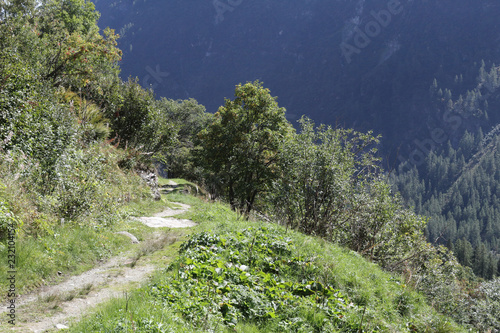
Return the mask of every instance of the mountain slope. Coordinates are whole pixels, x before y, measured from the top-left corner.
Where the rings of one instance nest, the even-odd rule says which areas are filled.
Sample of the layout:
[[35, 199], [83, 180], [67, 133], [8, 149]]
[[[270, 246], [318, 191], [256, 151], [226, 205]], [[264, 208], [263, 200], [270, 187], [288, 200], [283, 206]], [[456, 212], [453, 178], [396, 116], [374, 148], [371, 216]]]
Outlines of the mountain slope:
[[[500, 195], [500, 156], [499, 151], [500, 143], [498, 135], [488, 136], [486, 140], [479, 136], [466, 133], [455, 151], [450, 143], [446, 149], [430, 153], [423, 164], [419, 168], [415, 167], [408, 169], [406, 164], [401, 166], [398, 174], [393, 177], [393, 182], [410, 206], [415, 207], [416, 212], [431, 218], [427, 227], [429, 241], [447, 245], [455, 251], [461, 263], [473, 268], [475, 273], [489, 279], [499, 274], [500, 256], [500, 203], [498, 199]], [[471, 253], [464, 255], [465, 243], [469, 247]]]
[[[234, 84], [261, 79], [280, 99], [280, 104], [287, 108], [290, 120], [305, 114], [317, 121], [333, 125], [337, 123], [363, 131], [371, 129], [384, 136], [383, 153], [395, 152], [400, 147], [400, 153], [408, 153], [416, 147], [413, 139], [428, 135], [428, 119], [436, 113], [427, 92], [435, 77], [444, 86], [451, 86], [456, 75], [464, 75], [463, 87], [471, 89], [482, 59], [489, 65], [500, 62], [500, 38], [497, 18], [500, 13], [500, 4], [492, 0], [428, 1], [386, 0], [364, 1], [274, 1], [264, 0], [228, 2], [224, 0], [177, 2], [151, 1], [115, 1], [111, 3], [102, 0], [95, 3], [102, 14], [100, 24], [123, 31], [120, 45], [125, 53], [121, 76], [138, 76], [144, 86], [152, 85], [158, 95], [176, 98], [194, 97], [211, 112], [215, 112], [225, 97], [231, 97]], [[490, 115], [492, 125], [500, 121], [498, 115]], [[459, 138], [463, 129], [452, 135]]]

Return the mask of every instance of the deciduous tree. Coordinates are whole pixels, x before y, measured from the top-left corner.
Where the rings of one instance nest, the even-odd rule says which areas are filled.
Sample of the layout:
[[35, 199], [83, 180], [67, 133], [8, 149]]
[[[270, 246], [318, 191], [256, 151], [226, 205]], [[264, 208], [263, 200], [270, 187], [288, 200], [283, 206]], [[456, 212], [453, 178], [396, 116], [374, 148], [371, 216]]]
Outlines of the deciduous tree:
[[292, 131], [292, 127], [285, 117], [285, 109], [278, 106], [276, 98], [271, 96], [269, 90], [263, 87], [259, 81], [236, 86], [234, 100], [226, 99], [225, 105], [220, 107], [214, 118], [214, 122], [199, 134], [202, 148], [199, 155], [199, 159], [207, 171], [217, 179], [216, 189], [227, 198], [233, 209], [237, 209], [246, 214], [251, 211], [258, 194], [266, 190], [273, 180], [278, 176], [275, 170], [275, 165], [278, 158], [278, 149], [280, 144]]

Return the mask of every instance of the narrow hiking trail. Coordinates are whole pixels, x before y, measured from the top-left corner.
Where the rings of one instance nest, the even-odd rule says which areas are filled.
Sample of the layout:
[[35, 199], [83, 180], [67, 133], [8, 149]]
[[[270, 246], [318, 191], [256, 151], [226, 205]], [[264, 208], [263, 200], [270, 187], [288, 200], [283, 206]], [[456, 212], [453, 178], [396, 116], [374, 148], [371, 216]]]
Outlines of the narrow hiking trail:
[[197, 225], [190, 220], [173, 218], [172, 216], [178, 215], [187, 211], [191, 206], [179, 203], [174, 203], [181, 208], [175, 209], [167, 208], [167, 209], [159, 213], [154, 214], [152, 217], [140, 217], [135, 219], [140, 221], [146, 225], [152, 228], [166, 227], [173, 228], [178, 228], [191, 227]]
[[[150, 261], [148, 255], [137, 257], [134, 252], [140, 253], [142, 244], [149, 249], [147, 253], [152, 254], [176, 242], [178, 236], [170, 236], [166, 233], [155, 231], [150, 234], [150, 238], [138, 244], [136, 249], [111, 258], [97, 267], [76, 276], [72, 276], [63, 282], [53, 285], [41, 287], [27, 295], [21, 295], [16, 300], [18, 318], [14, 327], [0, 327], [0, 332], [41, 332], [62, 330], [68, 327], [70, 322], [78, 320], [86, 313], [98, 305], [112, 298], [123, 297], [127, 292], [148, 279], [158, 267]], [[179, 203], [172, 203], [180, 208], [176, 209], [169, 208], [150, 217], [134, 218], [153, 228], [165, 227], [170, 228], [187, 228], [197, 225], [192, 221], [172, 217], [188, 211], [191, 206]], [[132, 239], [132, 243], [137, 243], [137, 239], [132, 235], [126, 232], [120, 233]], [[6, 305], [0, 311], [2, 315], [6, 312]]]

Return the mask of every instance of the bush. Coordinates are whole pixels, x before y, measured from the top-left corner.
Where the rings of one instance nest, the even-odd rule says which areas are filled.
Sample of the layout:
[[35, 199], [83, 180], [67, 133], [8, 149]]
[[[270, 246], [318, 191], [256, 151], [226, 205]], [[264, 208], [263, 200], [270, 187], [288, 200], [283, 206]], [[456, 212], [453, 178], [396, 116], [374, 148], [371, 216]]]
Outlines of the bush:
[[[0, 242], [6, 241], [9, 234], [9, 230], [15, 230], [22, 226], [22, 222], [16, 218], [9, 208], [8, 204], [4, 201], [0, 195]], [[0, 186], [2, 186], [1, 182]]]
[[322, 331], [326, 327], [344, 327], [342, 319], [350, 305], [346, 297], [330, 285], [314, 280], [318, 269], [312, 258], [294, 257], [295, 245], [292, 240], [274, 230], [251, 227], [235, 234], [216, 235], [204, 232], [193, 236], [180, 247], [181, 256], [168, 270], [177, 273], [167, 275], [162, 282], [157, 282], [148, 287], [148, 293], [157, 301], [180, 313], [186, 321], [195, 327], [211, 330], [222, 324], [233, 327], [242, 322], [252, 322], [262, 326], [271, 324], [299, 331], [300, 329]]
[[252, 83], [240, 84], [235, 87], [235, 101], [227, 99], [214, 116], [212, 123], [199, 133], [200, 144], [201, 148], [197, 152], [197, 159], [199, 163], [205, 170], [207, 175], [206, 180], [214, 180], [210, 187], [216, 189], [216, 193], [226, 198], [233, 210], [238, 210], [247, 216], [252, 210], [257, 197], [278, 175], [275, 171], [276, 157], [280, 143], [292, 132], [292, 128], [285, 116], [285, 109], [279, 107], [275, 97], [271, 96], [269, 90], [263, 87], [261, 82], [257, 81]]
[[115, 96], [118, 105], [115, 108], [114, 114], [106, 114], [111, 122], [113, 133], [118, 139], [119, 146], [123, 148], [130, 147], [153, 156], [170, 148], [176, 141], [178, 129], [168, 119], [163, 110], [154, 99], [153, 92], [143, 89], [136, 80], [129, 79], [129, 81], [120, 85], [118, 96]]
[[168, 121], [176, 126], [179, 130], [177, 134], [178, 138], [173, 147], [164, 153], [166, 167], [170, 178], [176, 178], [180, 177], [191, 180], [201, 180], [201, 168], [195, 166], [193, 155], [193, 151], [199, 148], [199, 140], [197, 140], [197, 134], [211, 122], [213, 115], [209, 113], [205, 112], [205, 107], [199, 104], [193, 99], [176, 101], [163, 98], [158, 101], [158, 106], [163, 114], [167, 117]]
[[404, 258], [422, 238], [422, 230], [425, 220], [402, 208], [401, 202], [391, 191], [390, 187], [383, 179], [378, 163], [379, 159], [375, 155], [376, 149], [369, 147], [378, 142], [378, 138], [350, 130], [338, 129], [322, 126], [316, 129], [309, 119], [303, 117], [300, 121], [301, 131], [282, 143], [275, 172], [279, 175], [267, 192], [270, 210], [282, 224], [299, 230], [307, 234], [314, 234], [339, 243], [369, 257], [385, 266]]

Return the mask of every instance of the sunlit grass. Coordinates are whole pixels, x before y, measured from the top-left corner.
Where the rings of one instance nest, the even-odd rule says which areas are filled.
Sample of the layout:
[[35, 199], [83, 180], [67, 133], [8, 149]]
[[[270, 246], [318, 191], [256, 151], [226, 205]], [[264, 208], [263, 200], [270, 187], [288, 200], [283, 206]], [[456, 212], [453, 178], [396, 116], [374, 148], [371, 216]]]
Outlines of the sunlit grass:
[[[33, 288], [46, 283], [57, 280], [60, 274], [77, 274], [89, 269], [101, 260], [105, 260], [112, 255], [129, 248], [130, 241], [115, 234], [110, 230], [96, 230], [89, 228], [69, 225], [55, 229], [55, 234], [37, 238], [27, 237], [17, 240], [16, 245], [16, 286], [17, 292], [22, 294]], [[6, 260], [1, 260], [0, 265], [0, 288], [6, 291], [6, 276], [8, 269]], [[7, 258], [7, 250], [3, 248], [0, 252], [1, 258]]]
[[[86, 226], [85, 220], [78, 223], [67, 223], [63, 225], [52, 226], [52, 233], [47, 233], [36, 236], [24, 235], [16, 240], [16, 271], [20, 273], [16, 274], [16, 290], [18, 294], [23, 294], [35, 288], [45, 284], [55, 283], [64, 276], [75, 275], [90, 269], [110, 257], [138, 247], [132, 243], [128, 237], [116, 234], [117, 231], [129, 231], [141, 241], [151, 238], [148, 236], [157, 231], [129, 217], [131, 216], [146, 216], [161, 211], [171, 204], [165, 198], [159, 202], [149, 199], [137, 199], [122, 207], [113, 224], [106, 227]], [[8, 270], [7, 254], [8, 248], [0, 245], [0, 257], [6, 259], [0, 261], [0, 288], [6, 291]], [[151, 252], [151, 248], [147, 250], [144, 244], [142, 250], [136, 250], [137, 259]], [[150, 240], [146, 243], [157, 249], [162, 247]], [[91, 220], [88, 225], [92, 225]]]
[[[209, 232], [216, 235], [235, 233], [251, 226], [255, 228], [262, 226], [280, 233], [284, 232], [297, 244], [294, 256], [313, 257], [319, 269], [316, 278], [320, 282], [330, 284], [346, 295], [353, 306], [345, 315], [344, 321], [353, 327], [362, 327], [362, 331], [407, 332], [411, 331], [434, 332], [459, 332], [464, 330], [445, 317], [438, 315], [425, 301], [423, 297], [404, 284], [401, 278], [383, 271], [376, 265], [368, 261], [355, 252], [342, 248], [318, 238], [307, 236], [292, 230], [285, 231], [280, 226], [258, 221], [247, 221], [231, 211], [227, 205], [219, 203], [208, 203], [195, 197], [178, 194], [167, 195], [168, 200], [191, 205], [191, 210], [181, 216], [199, 223], [191, 232]], [[71, 328], [71, 332], [104, 331], [112, 331], [121, 327], [141, 332], [200, 332], [207, 331], [202, 327], [194, 327], [177, 314], [162, 306], [146, 292], [150, 287], [146, 286], [131, 293], [128, 302], [124, 299], [112, 301]], [[213, 332], [278, 332], [277, 324], [262, 325], [250, 322], [239, 322], [235, 328], [229, 328], [222, 325], [218, 326]], [[299, 309], [304, 317], [314, 323], [326, 319], [320, 314], [303, 309]], [[166, 273], [160, 270], [151, 282], [162, 281]], [[168, 265], [166, 260], [163, 265]]]

